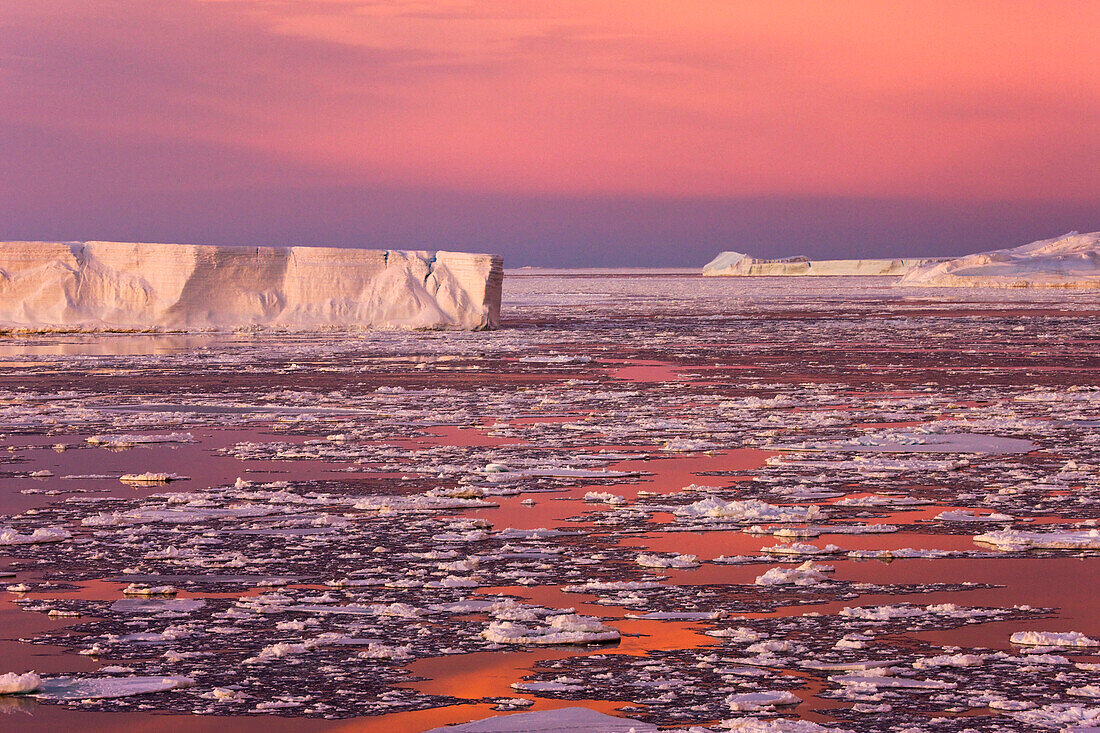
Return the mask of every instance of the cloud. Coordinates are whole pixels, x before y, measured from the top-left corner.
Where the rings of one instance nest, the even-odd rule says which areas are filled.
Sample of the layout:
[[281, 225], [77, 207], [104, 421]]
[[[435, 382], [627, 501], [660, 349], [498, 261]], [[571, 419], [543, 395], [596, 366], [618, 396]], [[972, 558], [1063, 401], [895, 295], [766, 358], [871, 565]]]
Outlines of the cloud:
[[95, 186], [122, 204], [130, 197], [152, 207], [145, 194], [213, 190], [450, 191], [476, 195], [631, 200], [811, 200], [1070, 201], [1075, 205], [1100, 204], [1100, 81], [1091, 29], [1100, 25], [1100, 4], [1055, 0], [1048, 3], [929, 0], [758, 3], [699, 0], [181, 0], [161, 4], [132, 0], [17, 0], [0, 5], [0, 193], [22, 187], [23, 213], [61, 204], [63, 193]]

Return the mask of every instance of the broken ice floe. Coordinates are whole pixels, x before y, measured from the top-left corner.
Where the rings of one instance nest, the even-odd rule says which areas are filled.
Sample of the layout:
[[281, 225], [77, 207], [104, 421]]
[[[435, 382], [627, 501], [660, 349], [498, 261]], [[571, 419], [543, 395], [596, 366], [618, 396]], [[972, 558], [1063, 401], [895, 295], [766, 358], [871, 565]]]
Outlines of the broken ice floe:
[[62, 677], [44, 678], [33, 692], [34, 697], [50, 700], [73, 700], [106, 699], [159, 692], [192, 686], [195, 682], [187, 677]]
[[1013, 551], [1032, 549], [1100, 549], [1100, 530], [1094, 529], [1087, 530], [1035, 531], [1008, 529], [1003, 529], [975, 536], [975, 542], [995, 547], [1000, 550]]
[[64, 529], [53, 527], [40, 527], [27, 534], [21, 534], [13, 529], [0, 529], [0, 545], [22, 545], [52, 543], [65, 541], [72, 537], [71, 533]]
[[1014, 644], [1026, 646], [1075, 647], [1079, 648], [1100, 646], [1100, 641], [1092, 639], [1079, 632], [1047, 632], [1025, 631], [1012, 633], [1010, 641]]
[[0, 695], [12, 695], [29, 693], [39, 689], [42, 685], [42, 678], [33, 672], [23, 673], [9, 673], [11, 672], [0, 675]]
[[85, 442], [91, 445], [118, 448], [146, 444], [173, 443], [192, 443], [196, 442], [191, 433], [170, 433], [166, 434], [131, 434], [97, 435], [86, 438]]
[[138, 474], [125, 474], [120, 477], [120, 481], [124, 483], [136, 485], [157, 484], [164, 484], [176, 481], [184, 480], [188, 477], [177, 474], [166, 472], [145, 472]]
[[488, 641], [504, 644], [532, 644], [536, 645], [605, 643], [618, 641], [621, 635], [617, 629], [603, 624], [598, 619], [571, 614], [564, 614], [547, 617], [548, 626], [530, 626], [510, 621], [493, 622], [481, 633]]
[[939, 432], [936, 425], [923, 430], [895, 431], [870, 434], [845, 441], [827, 442], [808, 442], [797, 445], [786, 445], [774, 446], [780, 450], [791, 450], [905, 453], [970, 453], [979, 454], [1028, 452], [1036, 446], [1032, 441], [1022, 439], [983, 434]]

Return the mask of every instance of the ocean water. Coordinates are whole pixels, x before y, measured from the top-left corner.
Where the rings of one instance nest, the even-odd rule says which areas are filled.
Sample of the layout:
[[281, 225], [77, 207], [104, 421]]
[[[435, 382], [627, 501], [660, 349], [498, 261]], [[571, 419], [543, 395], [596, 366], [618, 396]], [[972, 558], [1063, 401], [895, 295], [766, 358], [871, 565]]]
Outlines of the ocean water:
[[1099, 718], [1100, 413], [1100, 292], [905, 290], [882, 278], [703, 278], [683, 271], [521, 271], [505, 278], [504, 329], [493, 333], [380, 332], [8, 335], [0, 345], [0, 636], [0, 674], [37, 672], [39, 695], [0, 695], [5, 730], [170, 730], [245, 729], [414, 731], [512, 712], [582, 707], [669, 727], [723, 728], [751, 719], [864, 731], [1053, 729]]

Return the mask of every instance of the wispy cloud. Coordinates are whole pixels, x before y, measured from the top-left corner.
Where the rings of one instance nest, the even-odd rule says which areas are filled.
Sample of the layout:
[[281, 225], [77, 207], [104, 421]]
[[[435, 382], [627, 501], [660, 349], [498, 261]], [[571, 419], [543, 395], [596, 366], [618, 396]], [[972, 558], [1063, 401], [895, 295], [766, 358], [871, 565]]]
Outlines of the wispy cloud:
[[[126, 180], [164, 189], [193, 185], [202, 171], [218, 182], [372, 186], [580, 196], [875, 196], [940, 198], [949, 200], [1056, 199], [1097, 202], [1100, 189], [1100, 69], [1095, 62], [1094, 28], [1100, 27], [1100, 4], [1074, 0], [956, 0], [732, 2], [719, 0], [185, 0], [152, 3], [141, 0], [13, 0], [0, 5], [0, 141], [21, 140], [18, 152], [0, 162], [8, 182], [34, 174], [45, 191], [97, 179], [105, 161]], [[64, 165], [55, 160], [61, 139], [70, 142]]]

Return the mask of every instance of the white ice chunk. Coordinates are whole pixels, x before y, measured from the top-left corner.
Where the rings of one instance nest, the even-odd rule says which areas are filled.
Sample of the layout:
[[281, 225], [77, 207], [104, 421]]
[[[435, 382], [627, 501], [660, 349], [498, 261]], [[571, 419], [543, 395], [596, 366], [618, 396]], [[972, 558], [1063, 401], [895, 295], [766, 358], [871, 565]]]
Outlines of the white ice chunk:
[[1042, 729], [1057, 730], [1067, 733], [1094, 733], [1100, 726], [1100, 707], [1087, 707], [1078, 704], [1064, 703], [1054, 703], [1031, 710], [1008, 713], [1012, 718], [1029, 726], [1030, 730]]
[[156, 586], [151, 586], [132, 583], [122, 590], [123, 594], [129, 596], [163, 596], [174, 595], [178, 592], [176, 588], [170, 585]]
[[98, 435], [92, 436], [85, 439], [88, 444], [110, 447], [125, 447], [140, 444], [171, 443], [195, 443], [192, 433], [170, 433], [168, 434], [151, 434], [147, 435], [133, 434]]
[[749, 521], [776, 522], [808, 522], [825, 516], [817, 505], [801, 506], [777, 506], [755, 499], [727, 501], [714, 497], [709, 497], [686, 506], [676, 508], [674, 512], [681, 520], [696, 521], [740, 522]]
[[530, 644], [543, 645], [605, 643], [618, 641], [620, 637], [619, 631], [612, 627], [604, 625], [599, 619], [572, 614], [562, 614], [546, 618], [550, 626], [531, 627], [510, 621], [493, 622], [481, 633], [484, 638], [495, 643], [508, 644]]
[[66, 530], [56, 527], [36, 528], [31, 534], [26, 535], [20, 534], [14, 529], [0, 529], [0, 545], [13, 545], [38, 544], [58, 542], [70, 539], [72, 535]]
[[774, 546], [761, 548], [761, 551], [769, 554], [780, 555], [809, 555], [832, 554], [841, 552], [841, 548], [833, 544], [828, 544], [824, 548], [820, 548], [814, 545], [804, 543], [794, 542], [789, 544], [779, 544]]
[[602, 492], [588, 491], [583, 498], [584, 502], [599, 503], [604, 503], [612, 505], [622, 505], [626, 503], [624, 497], [607, 492]]
[[1022, 631], [1013, 633], [1010, 638], [1011, 643], [1022, 646], [1048, 646], [1071, 647], [1091, 647], [1100, 646], [1100, 642], [1076, 631], [1063, 632]]
[[936, 426], [930, 426], [925, 429], [897, 430], [870, 434], [843, 441], [829, 442], [808, 442], [803, 444], [775, 446], [778, 450], [786, 450], [903, 453], [965, 453], [988, 454], [1023, 453], [1032, 450], [1035, 446], [1034, 442], [1024, 439], [972, 433], [942, 433], [936, 431]]
[[33, 672], [23, 673], [7, 673], [0, 675], [0, 695], [7, 695], [28, 693], [38, 689], [42, 685], [42, 680], [38, 675]]
[[942, 512], [934, 518], [941, 521], [964, 522], [1010, 522], [1015, 519], [1011, 516], [1001, 513], [978, 514], [970, 510], [953, 510]]
[[750, 711], [770, 707], [795, 705], [799, 703], [800, 699], [792, 693], [785, 691], [762, 691], [764, 692], [743, 693], [733, 694], [726, 697], [726, 704], [734, 711]]
[[646, 553], [637, 555], [636, 562], [643, 567], [654, 568], [694, 568], [700, 565], [697, 555], [683, 554], [685, 555], [676, 554], [669, 556]]
[[[205, 606], [206, 602], [201, 599], [168, 599], [146, 598], [127, 598], [115, 601], [109, 608], [113, 611], [123, 613], [161, 613], [165, 612], [180, 613], [189, 613]], [[154, 595], [147, 593], [141, 594], [142, 595]]]
[[1044, 532], [1009, 529], [1002, 529], [973, 537], [975, 542], [993, 546], [1000, 550], [1015, 551], [1033, 548], [1066, 549], [1100, 549], [1100, 530], [1068, 530]]
[[816, 564], [808, 560], [798, 566], [791, 568], [779, 567], [773, 568], [755, 579], [755, 584], [762, 586], [787, 585], [806, 586], [815, 585], [828, 579], [823, 573], [834, 571], [832, 566]]
[[173, 481], [184, 480], [189, 477], [173, 473], [161, 472], [146, 472], [138, 474], [125, 474], [120, 477], [120, 481], [124, 483], [136, 485], [169, 483]]
[[889, 676], [875, 676], [862, 673], [849, 673], [851, 674], [829, 676], [829, 680], [840, 684], [846, 687], [872, 692], [876, 691], [880, 688], [924, 690], [936, 690], [953, 689], [958, 686], [954, 683], [937, 680], [919, 679]]
[[850, 730], [824, 726], [808, 721], [781, 718], [777, 719], [764, 719], [748, 717], [727, 720], [722, 723], [722, 728], [739, 733], [854, 733]]

